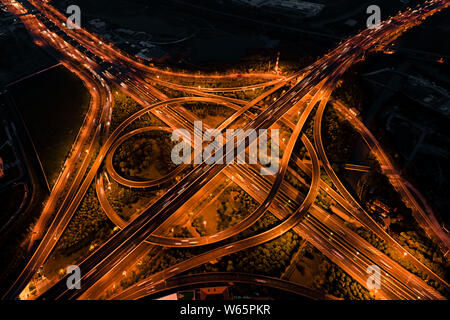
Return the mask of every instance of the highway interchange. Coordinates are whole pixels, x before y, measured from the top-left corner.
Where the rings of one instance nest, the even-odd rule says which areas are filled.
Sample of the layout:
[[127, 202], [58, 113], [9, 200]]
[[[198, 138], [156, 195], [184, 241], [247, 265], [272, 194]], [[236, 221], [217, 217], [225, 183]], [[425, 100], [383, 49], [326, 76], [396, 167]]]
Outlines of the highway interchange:
[[[143, 64], [102, 41], [84, 29], [70, 30], [60, 26], [67, 18], [47, 3], [39, 1], [3, 1], [14, 14], [21, 14], [27, 10], [33, 13], [20, 18], [33, 36], [59, 52], [62, 63], [78, 74], [88, 86], [92, 95], [91, 114], [87, 118], [74, 145], [72, 155], [65, 166], [40, 218], [34, 237], [41, 240], [20, 276], [4, 297], [11, 300], [17, 296], [48, 257], [71, 219], [91, 183], [95, 181], [100, 202], [109, 217], [116, 217], [104, 196], [103, 179], [100, 169], [105, 161], [109, 176], [119, 183], [131, 187], [143, 188], [169, 181], [186, 168], [180, 167], [159, 181], [134, 182], [121, 177], [110, 168], [113, 151], [132, 133], [122, 134], [135, 120], [150, 112], [167, 124], [171, 130], [186, 126], [191, 132], [195, 116], [183, 107], [182, 103], [192, 101], [211, 102], [229, 106], [237, 111], [218, 128], [222, 131], [243, 115], [249, 119], [243, 129], [268, 129], [281, 122], [293, 130], [280, 161], [280, 170], [276, 176], [260, 176], [258, 165], [232, 166], [202, 163], [196, 166], [159, 198], [129, 223], [114, 219], [120, 230], [79, 265], [83, 273], [81, 290], [67, 290], [65, 277], [56, 283], [38, 298], [47, 299], [99, 298], [102, 292], [95, 289], [97, 283], [103, 283], [102, 289], [113, 283], [123, 264], [133, 264], [146, 253], [160, 246], [187, 247], [215, 243], [229, 238], [252, 226], [268, 209], [283, 222], [269, 231], [206, 252], [158, 273], [132, 286], [115, 297], [119, 299], [137, 299], [156, 293], [161, 285], [178, 274], [218, 258], [271, 240], [290, 230], [297, 232], [365, 287], [367, 277], [366, 268], [375, 263], [384, 271], [382, 287], [377, 293], [378, 297], [388, 299], [444, 299], [442, 295], [419, 278], [390, 259], [347, 228], [342, 222], [313, 204], [319, 189], [324, 190], [356, 219], [408, 259], [419, 270], [442, 285], [448, 292], [448, 284], [396, 243], [362, 208], [340, 182], [328, 161], [321, 140], [321, 122], [323, 113], [335, 85], [348, 68], [362, 59], [365, 53], [382, 44], [389, 44], [406, 30], [418, 24], [421, 20], [448, 6], [449, 1], [431, 1], [418, 10], [401, 13], [385, 22], [377, 29], [366, 30], [344, 41], [336, 48], [310, 66], [290, 78], [256, 75], [243, 75], [268, 79], [260, 84], [231, 88], [203, 88], [186, 86], [159, 79], [159, 73], [167, 77], [202, 77], [160, 70]], [[171, 238], [159, 235], [158, 230], [169, 227], [188, 203], [191, 198], [207, 189], [210, 184], [225, 177], [232, 179], [259, 203], [259, 207], [247, 218], [230, 228], [213, 235], [188, 239]], [[416, 219], [447, 255], [450, 241], [428, 209], [423, 209], [403, 181], [395, 176], [391, 180], [402, 195], [408, 199], [414, 209]], [[112, 109], [111, 86], [115, 86], [140, 103], [144, 107], [109, 133]], [[293, 172], [288, 163], [293, 158], [295, 164], [312, 178], [308, 195], [303, 195], [284, 180], [285, 172]], [[381, 160], [384, 173], [394, 175], [393, 167], [379, 145], [357, 118], [352, 116], [351, 121]], [[265, 93], [250, 102], [218, 96], [213, 93], [270, 88]], [[265, 110], [260, 109], [257, 104], [271, 93], [292, 82], [292, 87]], [[314, 125], [314, 145], [301, 133], [304, 123], [318, 103]], [[291, 152], [299, 136], [307, 149], [312, 165], [306, 165]], [[154, 87], [152, 83], [197, 95], [193, 97], [171, 99]], [[319, 160], [337, 188], [337, 192], [320, 179], [321, 166]], [[260, 112], [256, 116], [249, 111], [256, 106]], [[299, 116], [295, 124], [290, 116], [298, 112]], [[338, 107], [343, 113], [350, 114], [341, 103]], [[217, 281], [221, 275], [211, 276], [211, 282]], [[246, 141], [236, 141], [235, 150]], [[64, 180], [71, 177], [69, 189]], [[43, 230], [51, 219], [50, 228]], [[223, 159], [228, 156], [224, 148]]]

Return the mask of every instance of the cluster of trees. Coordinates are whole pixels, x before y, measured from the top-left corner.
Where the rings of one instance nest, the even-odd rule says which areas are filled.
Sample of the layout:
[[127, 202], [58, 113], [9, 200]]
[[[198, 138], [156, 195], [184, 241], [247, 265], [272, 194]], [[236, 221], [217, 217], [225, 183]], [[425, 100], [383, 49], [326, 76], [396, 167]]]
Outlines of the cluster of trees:
[[220, 203], [217, 211], [218, 215], [218, 231], [223, 230], [239, 222], [251, 213], [256, 209], [258, 205], [256, 201], [243, 190], [237, 187], [233, 186], [226, 189], [223, 194], [223, 199]]
[[[335, 202], [328, 194], [321, 190], [320, 189], [316, 198], [315, 203], [324, 209], [329, 210], [331, 205], [335, 205]], [[296, 178], [288, 172], [287, 172], [285, 176], [285, 180], [291, 184], [295, 188], [301, 192], [305, 195], [308, 193], [309, 189], [304, 183], [302, 183]], [[312, 180], [303, 173], [300, 169], [296, 171], [307, 181]], [[325, 181], [329, 180], [328, 176], [325, 176], [328, 179], [324, 179]], [[330, 180], [330, 185], [332, 185]]]
[[189, 238], [193, 237], [192, 234], [187, 227], [177, 225], [177, 226], [174, 227], [173, 230], [172, 236], [178, 238]]
[[171, 159], [171, 152], [173, 144], [168, 134], [161, 132], [153, 132], [149, 133], [145, 133], [134, 136], [125, 142], [117, 149], [113, 159], [113, 163], [116, 169], [127, 177], [130, 178], [151, 178], [149, 179], [159, 178], [149, 174], [148, 169], [152, 166], [157, 170], [160, 176], [164, 175], [170, 172], [175, 166]]
[[328, 210], [330, 209], [331, 205], [336, 205], [336, 203], [328, 194], [321, 190], [319, 190], [319, 194], [318, 192], [315, 202], [315, 204], [316, 204], [323, 208], [323, 209]]
[[430, 240], [428, 238], [422, 239], [416, 231], [410, 230], [411, 231], [401, 232], [398, 239], [402, 245], [406, 246], [415, 253], [415, 256], [420, 260], [427, 261], [428, 259], [430, 267], [436, 270], [441, 276], [445, 276], [445, 268], [448, 272], [450, 266], [448, 260], [442, 255], [441, 251], [434, 247]]
[[411, 219], [405, 219], [400, 221], [396, 221], [392, 224], [391, 229], [397, 232], [393, 235], [396, 240], [420, 261], [426, 265], [445, 280], [450, 278], [450, 261], [444, 257], [441, 251], [423, 232], [417, 225], [417, 223]]
[[134, 100], [130, 97], [125, 95], [119, 94], [114, 95], [114, 106], [112, 115], [110, 128], [113, 130], [121, 123], [125, 120], [131, 115], [135, 113], [141, 109], [140, 105]]
[[137, 203], [140, 197], [139, 196], [136, 192], [130, 190], [130, 189], [121, 188], [117, 190], [118, 191], [114, 194], [114, 198], [111, 202], [111, 204], [116, 211], [120, 213], [121, 212], [122, 212], [125, 207], [131, 208], [133, 204]]
[[315, 277], [314, 282], [316, 287], [323, 290], [327, 293], [334, 296], [348, 300], [371, 300], [375, 299], [373, 294], [357, 282], [351, 278], [348, 274], [335, 264], [328, 260], [327, 258], [323, 257], [323, 260], [319, 267], [321, 275]]
[[76, 251], [90, 244], [98, 242], [102, 242], [108, 238], [112, 233], [113, 226], [101, 208], [97, 198], [95, 190], [93, 186], [91, 186], [83, 199], [81, 204], [74, 215], [60, 239], [55, 250], [59, 253], [67, 256]]
[[[398, 263], [407, 270], [416, 275], [420, 278], [424, 280], [427, 284], [433, 287], [438, 291], [445, 296], [448, 296], [448, 291], [439, 283], [434, 280], [430, 279], [428, 275], [417, 269], [408, 259], [404, 259], [404, 256], [400, 253], [394, 252], [389, 248], [386, 253], [391, 258]], [[425, 259], [420, 255], [416, 255], [417, 253], [406, 245], [402, 244], [407, 251], [411, 253], [431, 269], [437, 274], [443, 277], [443, 279], [448, 279], [448, 262], [445, 270], [442, 264], [436, 263], [431, 263], [429, 260]]]
[[[352, 148], [351, 147], [353, 142], [357, 140], [358, 135], [350, 123], [340, 118], [339, 117], [331, 106], [327, 106], [324, 113], [322, 121], [322, 132], [323, 144], [328, 158], [333, 165], [334, 171], [339, 171], [339, 167], [333, 164], [346, 162], [350, 156]], [[314, 117], [309, 117], [304, 126], [304, 133], [310, 141], [314, 141]], [[307, 151], [303, 144], [299, 142], [296, 145], [294, 151], [301, 159], [305, 158], [309, 158]]]

